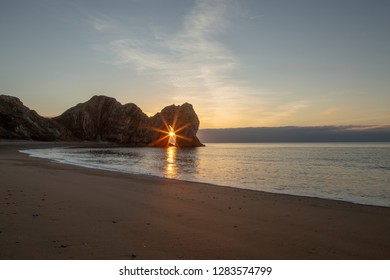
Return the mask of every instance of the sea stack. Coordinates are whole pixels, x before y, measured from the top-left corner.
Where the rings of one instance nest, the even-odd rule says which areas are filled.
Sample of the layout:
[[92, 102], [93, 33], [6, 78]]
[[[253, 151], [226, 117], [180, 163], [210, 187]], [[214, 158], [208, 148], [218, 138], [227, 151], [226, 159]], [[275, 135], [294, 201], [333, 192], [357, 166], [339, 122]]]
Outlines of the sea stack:
[[130, 103], [123, 105], [114, 98], [105, 96], [94, 96], [86, 102], [77, 105], [67, 110], [59, 116], [54, 118], [44, 118], [28, 108], [17, 98], [0, 94], [0, 138], [15, 139], [42, 140], [46, 141], [59, 140], [110, 142], [130, 146], [147, 146], [164, 147], [169, 145], [169, 125], [177, 132], [177, 147], [198, 147], [203, 145], [196, 136], [199, 126], [199, 120], [191, 104], [186, 103], [182, 105], [172, 105], [165, 107], [162, 111], [151, 117], [147, 116], [137, 105]]
[[[151, 138], [155, 141], [161, 139], [157, 146], [167, 146], [168, 140], [166, 130], [169, 134], [169, 126], [171, 126], [176, 133], [176, 142], [178, 147], [192, 147], [203, 146], [203, 145], [196, 136], [200, 123], [198, 117], [195, 112], [192, 105], [188, 103], [184, 103], [183, 105], [173, 105], [165, 107], [161, 112], [156, 114], [148, 120], [149, 128]], [[153, 128], [158, 128], [158, 130], [154, 130]]]

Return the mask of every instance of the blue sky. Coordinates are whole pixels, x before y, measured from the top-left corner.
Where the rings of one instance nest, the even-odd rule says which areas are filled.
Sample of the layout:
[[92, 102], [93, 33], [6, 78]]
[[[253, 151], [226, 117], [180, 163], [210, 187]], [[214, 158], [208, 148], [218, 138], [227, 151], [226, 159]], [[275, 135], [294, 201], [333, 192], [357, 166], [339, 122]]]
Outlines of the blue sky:
[[19, 97], [26, 105], [45, 116], [56, 116], [75, 104], [88, 100], [92, 95], [102, 94], [114, 97], [123, 104], [133, 102], [150, 115], [171, 104], [192, 103], [201, 120], [201, 128], [296, 125], [301, 126], [336, 125], [390, 125], [390, 2], [377, 0], [294, 0], [198, 0], [163, 0], [64, 1], [56, 0], [13, 1], [1, 0], [0, 5], [0, 93]]

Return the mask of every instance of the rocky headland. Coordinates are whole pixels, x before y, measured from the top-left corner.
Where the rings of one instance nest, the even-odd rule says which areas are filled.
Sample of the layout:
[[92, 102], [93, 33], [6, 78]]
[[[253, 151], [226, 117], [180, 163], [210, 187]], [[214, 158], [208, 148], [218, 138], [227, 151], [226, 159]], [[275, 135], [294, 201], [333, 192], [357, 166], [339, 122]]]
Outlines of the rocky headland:
[[181, 147], [194, 147], [203, 146], [196, 135], [199, 128], [199, 120], [191, 104], [185, 103], [181, 105], [172, 105], [165, 107], [162, 111], [151, 117], [147, 116], [137, 105], [130, 103], [122, 105], [115, 98], [104, 96], [94, 96], [86, 102], [78, 104], [67, 110], [59, 116], [52, 118], [46, 118], [25, 106], [18, 98], [0, 94], [0, 139], [17, 139], [47, 141], [84, 141], [109, 142], [131, 146], [167, 146], [169, 137], [169, 125], [173, 127], [176, 133], [177, 145]]

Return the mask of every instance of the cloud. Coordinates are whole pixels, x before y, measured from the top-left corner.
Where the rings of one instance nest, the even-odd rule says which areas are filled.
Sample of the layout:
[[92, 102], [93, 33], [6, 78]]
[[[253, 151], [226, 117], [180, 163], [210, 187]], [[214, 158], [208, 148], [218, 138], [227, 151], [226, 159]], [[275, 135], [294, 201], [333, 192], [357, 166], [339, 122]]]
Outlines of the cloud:
[[233, 143], [258, 142], [386, 142], [390, 140], [390, 126], [367, 127], [353, 126], [334, 126], [300, 127], [290, 127], [256, 127], [240, 128], [218, 129], [201, 129], [198, 134], [199, 139], [204, 143], [221, 142]]
[[340, 112], [341, 110], [341, 108], [337, 108], [339, 107], [335, 108], [331, 108], [326, 110], [322, 112], [322, 115], [329, 116], [333, 116]]
[[264, 17], [264, 15], [260, 14], [259, 15], [249, 16], [250, 21], [251, 20], [254, 20]]
[[257, 123], [261, 123], [266, 126], [271, 126], [276, 125], [282, 121], [288, 119], [290, 116], [295, 114], [303, 109], [308, 107], [310, 105], [308, 101], [304, 100], [299, 100], [273, 107], [272, 105], [273, 110], [272, 111], [268, 110], [264, 110], [258, 114], [259, 118]]
[[167, 35], [163, 36], [161, 29], [156, 33], [153, 41], [138, 38], [136, 39], [122, 39], [111, 42], [110, 45], [112, 51], [117, 54], [117, 63], [124, 64], [132, 64], [140, 72], [158, 71], [158, 74], [163, 77], [160, 82], [165, 82], [177, 88], [198, 88], [203, 85], [202, 89], [212, 93], [216, 87], [220, 87], [225, 82], [227, 71], [234, 69], [237, 63], [236, 58], [223, 46], [213, 39], [211, 35], [220, 32], [226, 28], [225, 12], [224, 3], [227, 1], [215, 0], [213, 1], [197, 1], [197, 5], [193, 9], [188, 15], [184, 17], [181, 30], [172, 36]]
[[347, 128], [347, 130], [356, 131], [366, 131], [381, 130], [385, 130], [390, 131], [390, 125], [368, 125], [364, 126], [351, 126]]
[[[228, 126], [234, 123], [242, 122], [249, 117], [256, 118], [256, 116], [245, 115], [253, 106], [260, 107], [274, 102], [269, 94], [257, 88], [252, 87], [242, 80], [238, 79], [231, 74], [241, 66], [239, 59], [223, 44], [217, 39], [218, 35], [226, 33], [230, 26], [230, 16], [234, 14], [232, 2], [228, 0], [197, 0], [192, 8], [182, 19], [181, 25], [175, 32], [167, 32], [161, 27], [152, 26], [141, 35], [139, 31], [132, 36], [126, 36], [110, 42], [108, 48], [115, 56], [115, 64], [126, 65], [138, 71], [139, 75], [151, 76], [154, 83], [170, 88], [170, 94], [166, 97], [177, 103], [190, 102], [195, 105], [202, 122], [208, 127], [215, 127]], [[107, 17], [95, 17], [92, 22], [93, 27], [98, 31], [102, 32], [110, 29], [115, 25], [113, 20]], [[302, 107], [294, 101], [284, 106], [285, 112], [275, 112], [274, 118], [281, 118], [295, 112]]]
[[224, 31], [226, 27], [227, 23], [226, 16], [228, 8], [227, 5], [228, 1], [220, 0], [216, 0], [208, 1], [202, 0], [204, 1], [197, 1], [197, 3], [190, 13], [185, 17], [183, 27], [184, 25], [183, 33], [180, 35], [188, 36], [192, 38], [203, 39], [208, 35]]
[[155, 36], [153, 41], [142, 39], [121, 39], [110, 42], [110, 48], [116, 55], [116, 63], [130, 65], [138, 70], [140, 74], [156, 74], [157, 82], [171, 86], [175, 90], [174, 100], [178, 102], [188, 101], [194, 101], [202, 105], [219, 102], [226, 103], [235, 99], [240, 99], [247, 90], [237, 81], [230, 79], [229, 72], [237, 67], [237, 59], [229, 50], [213, 38], [214, 35], [224, 31], [228, 24], [226, 18], [227, 8], [226, 1], [217, 0], [213, 1], [197, 1], [195, 6], [184, 18], [180, 30], [171, 36], [162, 34], [161, 28]]
[[110, 42], [110, 49], [114, 51], [117, 57], [115, 63], [120, 64], [132, 64], [139, 72], [152, 70], [161, 71], [167, 71], [170, 67], [170, 61], [164, 56], [156, 52], [149, 50], [150, 46], [148, 46], [147, 42], [138, 40], [130, 39], [121, 39]]
[[114, 31], [118, 29], [120, 27], [119, 26], [115, 19], [106, 15], [99, 13], [95, 13], [93, 14], [89, 13], [88, 16], [88, 21], [91, 26], [97, 31], [102, 32]]

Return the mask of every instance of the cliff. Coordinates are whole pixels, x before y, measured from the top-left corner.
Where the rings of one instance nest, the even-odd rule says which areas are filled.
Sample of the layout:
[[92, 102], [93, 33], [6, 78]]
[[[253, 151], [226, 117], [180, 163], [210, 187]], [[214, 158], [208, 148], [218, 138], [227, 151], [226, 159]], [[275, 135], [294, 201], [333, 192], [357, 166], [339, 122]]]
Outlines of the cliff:
[[40, 116], [34, 111], [23, 105], [23, 104], [18, 98], [5, 95], [0, 95], [0, 138], [7, 139], [41, 140], [46, 141], [59, 140], [66, 135], [65, 129], [52, 120]]
[[143, 139], [139, 139], [139, 127], [149, 118], [134, 104], [130, 104], [122, 105], [113, 98], [104, 96], [94, 96], [88, 101], [77, 105], [69, 109], [59, 116], [54, 118], [55, 121], [68, 129], [72, 134], [73, 139], [92, 141], [106, 141], [118, 143], [125, 143], [137, 145], [141, 143]]
[[105, 96], [95, 96], [85, 103], [81, 103], [69, 109], [59, 116], [51, 119], [42, 117], [22, 104], [18, 98], [0, 95], [0, 138], [13, 139], [51, 140], [106, 141], [132, 146], [168, 146], [169, 134], [169, 126], [172, 126], [176, 133], [176, 145], [182, 147], [190, 147], [203, 146], [196, 135], [199, 127], [199, 120], [192, 106], [187, 103], [180, 106], [172, 105], [167, 107], [152, 117], [148, 117], [138, 106], [132, 103], [123, 105], [113, 98]]

